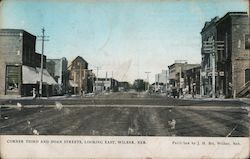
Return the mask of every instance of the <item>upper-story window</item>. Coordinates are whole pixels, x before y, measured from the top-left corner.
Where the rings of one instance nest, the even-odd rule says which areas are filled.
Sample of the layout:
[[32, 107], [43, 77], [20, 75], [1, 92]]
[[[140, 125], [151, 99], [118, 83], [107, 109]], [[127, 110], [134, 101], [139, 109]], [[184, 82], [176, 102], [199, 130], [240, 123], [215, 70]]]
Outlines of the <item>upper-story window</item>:
[[250, 80], [250, 69], [246, 69], [245, 72], [245, 83], [249, 82]]
[[241, 46], [241, 40], [239, 38], [238, 43], [238, 47], [240, 50]]
[[245, 49], [250, 49], [250, 34], [246, 34], [245, 37]]

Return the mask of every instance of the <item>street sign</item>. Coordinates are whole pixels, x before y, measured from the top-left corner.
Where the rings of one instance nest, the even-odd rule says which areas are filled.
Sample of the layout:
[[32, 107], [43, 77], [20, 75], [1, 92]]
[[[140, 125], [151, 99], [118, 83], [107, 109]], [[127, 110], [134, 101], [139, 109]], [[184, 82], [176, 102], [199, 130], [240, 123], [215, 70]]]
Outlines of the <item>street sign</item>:
[[213, 48], [203, 48], [204, 51], [209, 51], [213, 50]]
[[204, 47], [213, 47], [213, 44], [205, 44], [207, 43], [203, 44]]
[[203, 41], [203, 46], [202, 50], [203, 48], [203, 53], [207, 54], [214, 53], [216, 52], [214, 51], [223, 51], [224, 49], [224, 41], [215, 41], [211, 40], [213, 41]]

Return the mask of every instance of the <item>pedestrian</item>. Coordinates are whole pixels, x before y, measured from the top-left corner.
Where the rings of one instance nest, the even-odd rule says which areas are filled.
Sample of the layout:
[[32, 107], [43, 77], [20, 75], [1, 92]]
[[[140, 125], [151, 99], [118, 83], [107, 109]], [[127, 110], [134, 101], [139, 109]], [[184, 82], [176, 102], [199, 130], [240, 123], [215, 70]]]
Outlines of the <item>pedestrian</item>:
[[81, 89], [81, 93], [80, 96], [83, 97], [83, 96], [85, 92], [84, 93], [83, 89]]
[[34, 87], [32, 90], [33, 99], [34, 99], [38, 96], [36, 94], [36, 89]]

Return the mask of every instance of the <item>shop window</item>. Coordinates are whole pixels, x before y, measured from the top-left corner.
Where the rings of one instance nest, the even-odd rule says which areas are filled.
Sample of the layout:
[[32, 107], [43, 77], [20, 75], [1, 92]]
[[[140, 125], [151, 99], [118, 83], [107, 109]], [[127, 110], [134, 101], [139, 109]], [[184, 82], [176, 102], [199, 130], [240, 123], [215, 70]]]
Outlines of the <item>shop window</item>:
[[17, 93], [19, 92], [20, 80], [20, 67], [18, 66], [7, 66], [6, 69], [6, 93], [12, 93], [10, 92]]

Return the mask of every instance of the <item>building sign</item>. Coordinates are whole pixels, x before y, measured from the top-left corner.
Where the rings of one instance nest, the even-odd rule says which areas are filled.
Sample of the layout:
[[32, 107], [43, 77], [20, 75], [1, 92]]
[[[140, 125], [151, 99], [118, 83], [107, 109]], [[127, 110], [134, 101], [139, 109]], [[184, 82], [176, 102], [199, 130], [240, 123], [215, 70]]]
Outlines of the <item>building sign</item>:
[[[208, 76], [212, 76], [214, 74], [212, 72], [208, 72]], [[218, 72], [215, 72], [215, 76], [219, 75], [218, 74]]]
[[220, 71], [222, 72], [219, 72], [220, 77], [221, 76], [224, 76], [224, 72]]
[[206, 76], [206, 72], [201, 72], [201, 76]]
[[250, 49], [250, 34], [246, 34], [245, 37], [245, 49]]
[[[219, 71], [219, 76], [224, 76], [224, 72], [222, 70], [220, 73]], [[212, 72], [208, 72], [208, 76], [212, 76]], [[215, 76], [218, 76], [218, 72], [215, 72]]]

